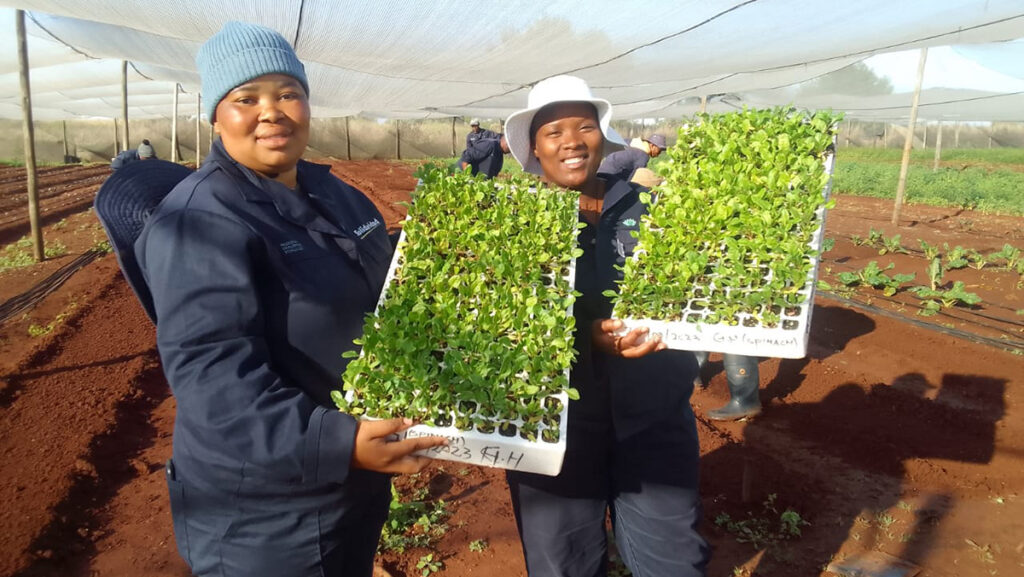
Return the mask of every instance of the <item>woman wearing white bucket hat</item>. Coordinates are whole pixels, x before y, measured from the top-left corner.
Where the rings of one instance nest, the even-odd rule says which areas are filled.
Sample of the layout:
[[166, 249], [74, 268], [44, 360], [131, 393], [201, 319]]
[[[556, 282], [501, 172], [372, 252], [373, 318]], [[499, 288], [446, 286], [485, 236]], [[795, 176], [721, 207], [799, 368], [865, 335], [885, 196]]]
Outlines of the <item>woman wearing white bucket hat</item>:
[[580, 220], [586, 224], [577, 239], [584, 254], [577, 259], [575, 288], [582, 293], [575, 303], [577, 358], [570, 376], [571, 386], [580, 391], [580, 399], [570, 403], [566, 455], [561, 473], [554, 477], [510, 471], [507, 476], [529, 576], [590, 577], [607, 574], [606, 515], [610, 508], [618, 550], [634, 575], [647, 577], [704, 575], [709, 549], [697, 530], [701, 516], [698, 483], [699, 448], [694, 415], [688, 403], [698, 366], [692, 352], [669, 350], [657, 338], [645, 339], [641, 329], [616, 337], [622, 322], [610, 319], [612, 304], [603, 291], [616, 289], [620, 266], [637, 244], [632, 235], [646, 209], [638, 197], [644, 188], [614, 177], [597, 176], [603, 155], [624, 146], [619, 136], [610, 128], [611, 104], [594, 96], [582, 78], [559, 76], [540, 82], [530, 91], [527, 108], [510, 115], [504, 129], [512, 153], [525, 169], [549, 183], [580, 192]]

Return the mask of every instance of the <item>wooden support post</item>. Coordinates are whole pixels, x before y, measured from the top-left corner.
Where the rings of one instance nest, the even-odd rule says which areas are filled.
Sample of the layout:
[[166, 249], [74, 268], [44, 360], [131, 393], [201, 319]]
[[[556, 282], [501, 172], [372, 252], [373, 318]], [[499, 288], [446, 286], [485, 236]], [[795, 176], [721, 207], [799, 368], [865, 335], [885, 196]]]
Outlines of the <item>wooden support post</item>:
[[114, 146], [114, 150], [113, 155], [114, 153], [115, 158], [119, 152], [119, 142], [118, 133], [119, 135], [117, 120], [115, 117], [113, 120], [114, 132], [114, 136], [113, 140]]
[[888, 130], [889, 125], [890, 124], [886, 123], [883, 126], [883, 132], [882, 147], [883, 149], [887, 148]]
[[179, 157], [178, 152], [177, 124], [178, 112], [178, 101], [179, 87], [177, 83], [174, 84], [174, 92], [172, 102], [171, 137], [171, 162], [178, 162]]
[[918, 107], [926, 62], [927, 54], [927, 48], [921, 49], [915, 90], [913, 96], [907, 136], [905, 140], [900, 172], [891, 224], [898, 226], [900, 213], [904, 200], [907, 175], [913, 141], [914, 129], [917, 117]]
[[34, 140], [34, 129], [31, 102], [30, 80], [24, 17], [24, 10], [16, 10], [15, 18], [21, 94], [21, 102], [23, 114], [24, 156], [26, 174], [26, 183], [30, 229], [33, 246], [33, 254], [36, 261], [41, 262], [45, 257], [43, 238], [40, 224]]
[[942, 125], [941, 120], [938, 125], [938, 131], [936, 139], [934, 160], [933, 165], [933, 172], [937, 172], [939, 167], [941, 156], [942, 130]]
[[700, 113], [703, 114], [706, 112], [708, 99], [707, 95], [701, 95], [701, 100]]
[[396, 120], [395, 126], [396, 128], [396, 151], [397, 159], [402, 160], [401, 149], [400, 120]]
[[201, 164], [201, 110], [202, 112], [201, 103], [201, 95], [197, 92], [196, 103], [197, 107], [196, 112], [196, 141], [195, 145], [196, 161], [195, 161], [197, 169]]
[[128, 62], [123, 59], [122, 64], [122, 117], [123, 121], [122, 132], [122, 151], [129, 149], [129, 133], [127, 93], [127, 76]]
[[923, 124], [922, 149], [927, 149], [928, 124], [926, 120]]
[[960, 131], [961, 125], [960, 121], [956, 121], [955, 129], [955, 133], [954, 148], [959, 148]]
[[346, 149], [346, 160], [352, 160], [351, 146], [350, 123], [350, 117], [346, 115], [345, 120]]
[[62, 120], [62, 136], [64, 163], [68, 163], [69, 151], [67, 137], [67, 133], [66, 120]]
[[452, 116], [452, 125], [451, 134], [452, 138], [451, 143], [452, 156], [456, 156], [457, 152], [456, 118]]

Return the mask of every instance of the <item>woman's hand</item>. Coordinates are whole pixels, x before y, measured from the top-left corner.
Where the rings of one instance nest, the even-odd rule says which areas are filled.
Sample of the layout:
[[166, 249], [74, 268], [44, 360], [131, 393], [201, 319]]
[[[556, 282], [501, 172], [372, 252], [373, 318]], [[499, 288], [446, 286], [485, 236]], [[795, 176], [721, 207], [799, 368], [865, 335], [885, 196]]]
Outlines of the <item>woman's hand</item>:
[[595, 347], [609, 355], [627, 358], [637, 358], [642, 357], [650, 353], [666, 349], [667, 345], [662, 341], [660, 335], [655, 335], [641, 343], [650, 330], [644, 327], [634, 329], [621, 337], [614, 334], [625, 325], [620, 319], [598, 319], [593, 322], [592, 329], [592, 341]]
[[403, 440], [391, 440], [390, 437], [407, 429], [415, 423], [410, 419], [397, 418], [388, 420], [372, 421], [358, 421], [351, 463], [352, 467], [385, 473], [418, 473], [433, 459], [411, 454], [416, 451], [449, 444], [446, 438], [435, 436], [408, 438]]

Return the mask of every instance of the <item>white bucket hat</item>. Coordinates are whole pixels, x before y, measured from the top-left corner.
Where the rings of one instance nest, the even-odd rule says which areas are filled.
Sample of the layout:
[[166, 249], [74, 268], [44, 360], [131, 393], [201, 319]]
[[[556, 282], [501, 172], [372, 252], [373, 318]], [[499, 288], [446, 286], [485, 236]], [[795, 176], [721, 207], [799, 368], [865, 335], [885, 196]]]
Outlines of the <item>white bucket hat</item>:
[[622, 138], [610, 125], [612, 110], [611, 104], [606, 100], [594, 97], [589, 87], [583, 79], [567, 75], [559, 75], [544, 80], [536, 84], [529, 93], [527, 107], [510, 115], [505, 124], [505, 134], [511, 153], [527, 172], [539, 175], [543, 174], [539, 161], [533, 153], [531, 142], [530, 126], [536, 113], [546, 105], [561, 102], [589, 102], [595, 106], [604, 140], [602, 156], [623, 148], [627, 145]]

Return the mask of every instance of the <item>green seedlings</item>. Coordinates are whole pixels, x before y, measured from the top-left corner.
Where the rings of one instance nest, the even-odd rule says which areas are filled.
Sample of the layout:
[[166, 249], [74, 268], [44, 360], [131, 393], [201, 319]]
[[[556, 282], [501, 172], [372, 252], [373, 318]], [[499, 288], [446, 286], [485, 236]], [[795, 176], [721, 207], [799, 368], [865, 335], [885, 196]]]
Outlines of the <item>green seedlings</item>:
[[950, 249], [948, 244], [944, 243], [944, 248], [946, 252], [946, 259], [945, 268], [948, 270], [953, 270], [965, 268], [968, 264], [968, 250], [958, 245], [952, 249]]
[[940, 256], [939, 247], [935, 245], [931, 245], [924, 240], [918, 239], [926, 259], [930, 261]]
[[1005, 261], [1005, 270], [1011, 271], [1019, 268], [1019, 265], [1023, 262], [1021, 250], [1007, 243], [1003, 246], [1001, 250], [996, 252], [991, 253], [988, 257], [989, 261], [1001, 260]]
[[921, 316], [932, 316], [944, 308], [950, 308], [956, 306], [973, 306], [983, 301], [981, 297], [974, 293], [967, 292], [963, 281], [956, 281], [951, 289], [945, 290], [938, 290], [923, 286], [917, 286], [910, 289], [921, 301], [924, 308], [917, 313]]
[[428, 425], [488, 431], [517, 422], [520, 434], [529, 440], [557, 441], [563, 393], [573, 400], [579, 392], [569, 387], [567, 372], [574, 358], [573, 337], [576, 324], [570, 308], [578, 294], [571, 287], [570, 263], [582, 252], [575, 246], [578, 229], [578, 193], [549, 187], [522, 176], [499, 182], [475, 178], [466, 172], [449, 173], [442, 167], [426, 166], [416, 173], [423, 183], [413, 194], [397, 269], [375, 314], [368, 316], [361, 340], [362, 354], [345, 353], [351, 359], [343, 376], [347, 397], [336, 391], [331, 397], [344, 412], [378, 418], [406, 416]]
[[945, 271], [944, 267], [942, 265], [941, 257], [935, 255], [929, 262], [927, 270], [931, 291], [938, 290], [939, 286], [941, 286]]
[[872, 261], [862, 269], [857, 271], [839, 273], [838, 278], [846, 287], [868, 286], [882, 291], [885, 296], [892, 296], [897, 293], [903, 284], [914, 280], [916, 274], [895, 274], [891, 278], [883, 272], [892, 269], [895, 265], [891, 262], [885, 269], [880, 269], [876, 261]]
[[[649, 208], [634, 235], [639, 242], [632, 258], [626, 261], [618, 294], [609, 290], [604, 294], [615, 299], [615, 317], [734, 324], [741, 313], [770, 326], [778, 322], [778, 310], [803, 305], [809, 293], [802, 291], [820, 253], [811, 247], [821, 224], [821, 210], [834, 204], [823, 196], [830, 177], [824, 165], [839, 116], [830, 112], [805, 113], [782, 108], [771, 110], [752, 110], [720, 115], [699, 115], [699, 122], [681, 127], [677, 144], [665, 151], [669, 159], [657, 168], [666, 181], [657, 188], [657, 203], [653, 194], [642, 193], [640, 199]], [[682, 315], [689, 302], [710, 310], [710, 316]]]
[[411, 547], [429, 547], [447, 532], [446, 521], [450, 514], [443, 500], [432, 503], [425, 501], [426, 488], [418, 492], [409, 500], [403, 501], [397, 489], [392, 485], [392, 499], [390, 504], [389, 515], [384, 525], [378, 547], [378, 552], [393, 551], [400, 553]]
[[487, 549], [489, 545], [488, 541], [485, 539], [477, 539], [469, 542], [469, 550], [472, 552], [480, 553]]
[[829, 252], [834, 248], [835, 242], [834, 238], [829, 237], [824, 239], [822, 243], [821, 253]]
[[988, 263], [988, 258], [975, 249], [968, 249], [966, 258], [970, 267], [976, 270], [982, 270]]
[[748, 512], [748, 518], [743, 520], [734, 520], [726, 513], [722, 513], [716, 517], [715, 524], [730, 533], [741, 543], [750, 543], [755, 549], [760, 550], [771, 547], [784, 540], [789, 540], [802, 536], [801, 527], [811, 524], [790, 507], [779, 513], [775, 503], [777, 494], [770, 494], [762, 505], [762, 512], [760, 517]]
[[432, 574], [440, 571], [444, 567], [443, 562], [439, 559], [435, 560], [433, 552], [420, 557], [415, 567], [419, 570], [422, 577], [427, 577]]
[[897, 252], [906, 254], [908, 251], [904, 249], [901, 243], [901, 235], [898, 234], [891, 237], [882, 239], [882, 245], [879, 249], [878, 254], [883, 255], [889, 253], [897, 253]]

